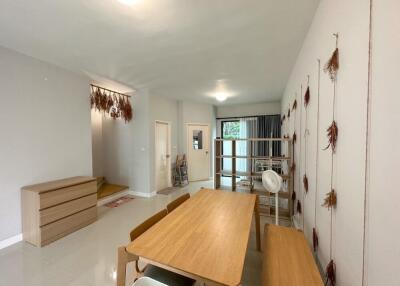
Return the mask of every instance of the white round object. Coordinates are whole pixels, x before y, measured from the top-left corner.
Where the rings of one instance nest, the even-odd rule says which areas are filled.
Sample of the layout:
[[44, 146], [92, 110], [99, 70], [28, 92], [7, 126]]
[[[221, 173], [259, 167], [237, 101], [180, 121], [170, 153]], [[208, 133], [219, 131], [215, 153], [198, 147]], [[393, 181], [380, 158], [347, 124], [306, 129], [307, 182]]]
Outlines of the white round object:
[[279, 174], [272, 170], [267, 170], [262, 173], [262, 183], [265, 189], [270, 192], [273, 193], [277, 193], [281, 190], [282, 184], [283, 181], [281, 176]]

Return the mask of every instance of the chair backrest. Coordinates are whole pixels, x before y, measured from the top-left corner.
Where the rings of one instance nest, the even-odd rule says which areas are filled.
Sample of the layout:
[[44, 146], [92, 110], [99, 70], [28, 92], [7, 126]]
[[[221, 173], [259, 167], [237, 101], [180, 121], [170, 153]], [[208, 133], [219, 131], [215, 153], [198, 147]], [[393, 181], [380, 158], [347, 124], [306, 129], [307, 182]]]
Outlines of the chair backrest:
[[165, 209], [161, 211], [152, 216], [135, 228], [130, 232], [130, 236], [131, 242], [133, 241], [150, 228], [164, 217], [167, 215], [167, 210]]
[[190, 194], [187, 193], [179, 197], [173, 201], [168, 204], [166, 208], [167, 208], [168, 213], [172, 212], [175, 209], [179, 206], [184, 202], [190, 198]]

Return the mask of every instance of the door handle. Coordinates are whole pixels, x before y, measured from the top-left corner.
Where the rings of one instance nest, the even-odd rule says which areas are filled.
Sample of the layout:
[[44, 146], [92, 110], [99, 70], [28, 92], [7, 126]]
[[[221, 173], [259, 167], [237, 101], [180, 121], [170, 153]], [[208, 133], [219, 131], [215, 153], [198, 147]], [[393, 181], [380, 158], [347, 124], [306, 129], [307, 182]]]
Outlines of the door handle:
[[207, 156], [209, 152], [208, 151], [207, 149], [205, 152]]

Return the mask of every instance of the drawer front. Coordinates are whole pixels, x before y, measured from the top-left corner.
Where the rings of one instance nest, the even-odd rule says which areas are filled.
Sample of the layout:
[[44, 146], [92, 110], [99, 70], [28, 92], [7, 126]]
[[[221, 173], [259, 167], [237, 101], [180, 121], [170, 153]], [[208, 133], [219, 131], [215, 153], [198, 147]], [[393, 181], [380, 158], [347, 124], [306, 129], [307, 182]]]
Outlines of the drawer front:
[[40, 209], [48, 208], [49, 207], [69, 201], [80, 197], [95, 193], [97, 193], [97, 185], [96, 181], [92, 181], [94, 182], [90, 182], [82, 184], [69, 187], [56, 190], [43, 193], [40, 194]]
[[92, 223], [96, 220], [97, 214], [97, 207], [93, 207], [80, 212], [55, 222], [44, 226], [40, 228], [41, 234], [41, 244], [42, 246], [54, 241], [75, 231]]
[[80, 211], [97, 205], [97, 194], [93, 194], [88, 196], [87, 196], [70, 201], [66, 202], [67, 203], [57, 205], [40, 211], [40, 226], [42, 226], [63, 218], [67, 216], [71, 215]]

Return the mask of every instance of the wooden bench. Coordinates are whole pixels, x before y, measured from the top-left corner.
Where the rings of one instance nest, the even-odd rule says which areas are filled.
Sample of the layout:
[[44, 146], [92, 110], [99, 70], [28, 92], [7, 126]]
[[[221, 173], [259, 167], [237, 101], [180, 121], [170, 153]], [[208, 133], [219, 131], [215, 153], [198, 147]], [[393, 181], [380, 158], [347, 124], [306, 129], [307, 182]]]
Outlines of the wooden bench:
[[264, 247], [263, 258], [262, 281], [262, 286], [322, 286], [323, 282], [314, 259], [303, 232], [290, 228], [265, 224], [263, 247]]

